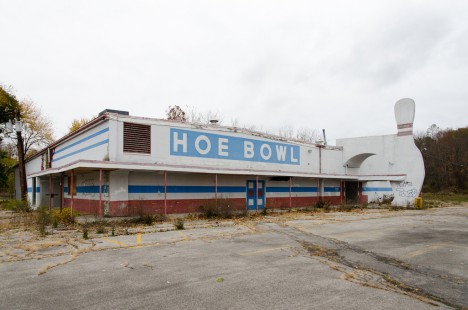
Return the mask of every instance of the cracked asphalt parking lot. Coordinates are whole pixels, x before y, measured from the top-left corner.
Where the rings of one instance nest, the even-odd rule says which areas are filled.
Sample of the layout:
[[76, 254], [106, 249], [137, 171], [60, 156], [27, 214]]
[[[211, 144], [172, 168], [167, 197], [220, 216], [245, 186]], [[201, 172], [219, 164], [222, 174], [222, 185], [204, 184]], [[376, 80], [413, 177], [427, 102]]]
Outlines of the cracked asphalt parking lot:
[[370, 209], [365, 211], [321, 213], [288, 213], [229, 222], [208, 222], [183, 231], [171, 230], [162, 232], [140, 229], [129, 235], [112, 236], [94, 235], [88, 240], [82, 239], [79, 231], [59, 232], [42, 238], [30, 232], [11, 229], [2, 231], [0, 241], [0, 309], [43, 309], [50, 308], [83, 309], [129, 309], [133, 308], [156, 309], [266, 309], [421, 309], [468, 308], [468, 204], [437, 209], [396, 211]]

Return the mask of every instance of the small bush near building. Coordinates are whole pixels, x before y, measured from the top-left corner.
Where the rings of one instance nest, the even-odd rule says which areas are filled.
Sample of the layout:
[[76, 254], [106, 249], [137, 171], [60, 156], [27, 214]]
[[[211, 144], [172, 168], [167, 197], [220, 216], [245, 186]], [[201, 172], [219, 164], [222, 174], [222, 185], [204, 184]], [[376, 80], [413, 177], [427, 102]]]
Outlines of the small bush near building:
[[217, 217], [224, 218], [228, 219], [233, 217], [234, 213], [233, 203], [230, 198], [221, 197], [216, 200], [214, 199], [207, 200], [205, 204], [199, 207], [199, 211], [207, 218], [213, 218]]
[[96, 229], [96, 233], [99, 234], [104, 234], [106, 231], [106, 227], [107, 221], [96, 221], [95, 223]]
[[8, 200], [1, 203], [1, 207], [2, 209], [11, 211], [16, 212], [29, 212], [32, 210], [31, 209], [27, 201], [17, 200]]
[[63, 208], [61, 212], [60, 213], [60, 209], [52, 209], [52, 211], [50, 211], [50, 215], [53, 222], [55, 223], [67, 225], [69, 224], [73, 224], [75, 222], [75, 218], [80, 215], [79, 214], [76, 210], [72, 212], [71, 208]]
[[186, 229], [184, 227], [184, 221], [181, 219], [177, 219], [176, 223], [175, 224], [175, 228], [178, 230], [182, 230]]
[[48, 211], [48, 207], [42, 206], [37, 209], [36, 218], [37, 229], [41, 235], [41, 236], [45, 236], [47, 232], [46, 233], [46, 228], [51, 222], [51, 217]]

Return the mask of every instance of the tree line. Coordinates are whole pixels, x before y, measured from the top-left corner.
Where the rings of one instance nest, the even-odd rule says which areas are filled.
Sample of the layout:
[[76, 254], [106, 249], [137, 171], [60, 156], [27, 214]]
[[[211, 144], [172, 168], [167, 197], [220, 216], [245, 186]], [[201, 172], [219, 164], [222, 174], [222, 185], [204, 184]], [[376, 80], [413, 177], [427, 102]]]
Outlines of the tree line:
[[468, 177], [467, 173], [468, 157], [468, 127], [441, 130], [434, 124], [424, 133], [415, 134], [415, 143], [420, 150], [423, 156], [425, 168], [425, 180], [423, 186], [423, 192], [445, 192], [468, 193]]

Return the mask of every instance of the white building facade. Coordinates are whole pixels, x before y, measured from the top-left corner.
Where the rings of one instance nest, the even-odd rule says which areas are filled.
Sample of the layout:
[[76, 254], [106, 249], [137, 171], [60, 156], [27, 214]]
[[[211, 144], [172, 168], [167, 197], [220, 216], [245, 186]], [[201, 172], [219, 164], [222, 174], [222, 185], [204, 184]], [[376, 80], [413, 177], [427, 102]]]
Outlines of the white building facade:
[[395, 106], [398, 133], [391, 135], [337, 140], [337, 146], [302, 143], [234, 127], [194, 124], [132, 116], [126, 112], [107, 110], [79, 130], [60, 139], [28, 160], [26, 166], [29, 202], [34, 206], [67, 207], [86, 213], [113, 216], [128, 216], [153, 213], [169, 214], [199, 212], [200, 208], [209, 204], [222, 204], [236, 210], [255, 210], [312, 206], [321, 201], [336, 204], [377, 202], [387, 198], [395, 205], [411, 206], [419, 194], [424, 177], [424, 166], [421, 154], [414, 144], [412, 129], [414, 114], [414, 102], [410, 99], [401, 99]]

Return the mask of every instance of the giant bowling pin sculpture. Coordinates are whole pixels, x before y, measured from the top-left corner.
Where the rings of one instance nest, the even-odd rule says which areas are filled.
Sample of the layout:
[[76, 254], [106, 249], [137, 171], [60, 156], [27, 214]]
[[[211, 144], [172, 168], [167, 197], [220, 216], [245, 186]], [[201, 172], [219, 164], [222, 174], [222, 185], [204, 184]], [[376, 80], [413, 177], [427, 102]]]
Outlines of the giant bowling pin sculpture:
[[423, 158], [420, 150], [416, 147], [413, 136], [413, 124], [415, 113], [415, 103], [412, 99], [404, 98], [396, 102], [394, 109], [398, 132], [396, 138], [393, 152], [394, 158], [394, 171], [404, 171], [406, 178], [403, 182], [392, 182], [392, 187], [394, 195], [393, 205], [404, 206], [412, 206], [414, 202], [414, 198], [418, 196], [421, 190], [425, 174]]

